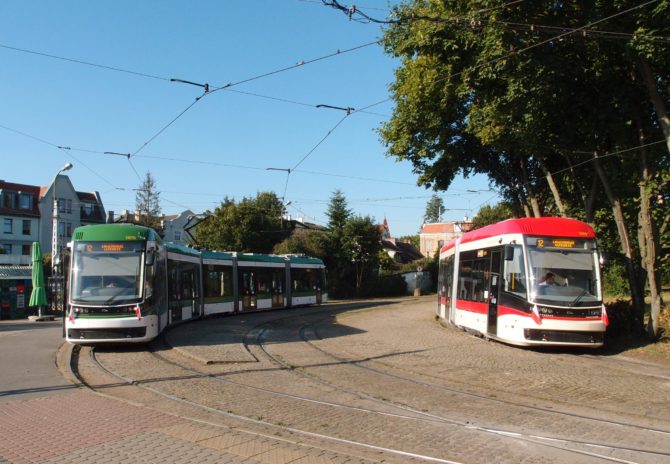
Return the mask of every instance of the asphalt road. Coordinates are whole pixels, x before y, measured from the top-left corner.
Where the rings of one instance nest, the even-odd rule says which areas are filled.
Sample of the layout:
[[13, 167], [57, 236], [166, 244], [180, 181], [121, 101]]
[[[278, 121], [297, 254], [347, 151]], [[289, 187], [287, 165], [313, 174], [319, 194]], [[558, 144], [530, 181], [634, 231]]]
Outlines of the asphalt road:
[[65, 379], [56, 366], [56, 352], [62, 341], [62, 321], [53, 321], [33, 322], [26, 320], [0, 321], [0, 401], [26, 399], [53, 394], [75, 388], [72, 384]]

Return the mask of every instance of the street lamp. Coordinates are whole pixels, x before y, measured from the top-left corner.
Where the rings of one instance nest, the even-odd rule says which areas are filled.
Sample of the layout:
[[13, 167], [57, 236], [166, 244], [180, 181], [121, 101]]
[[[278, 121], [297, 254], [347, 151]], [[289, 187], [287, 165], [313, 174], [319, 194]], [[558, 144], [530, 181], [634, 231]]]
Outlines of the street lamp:
[[53, 198], [53, 217], [52, 244], [52, 274], [57, 276], [58, 272], [57, 266], [60, 262], [60, 246], [58, 230], [58, 216], [59, 212], [57, 190], [58, 176], [63, 172], [69, 170], [74, 166], [70, 163], [67, 163], [59, 170], [54, 179]]

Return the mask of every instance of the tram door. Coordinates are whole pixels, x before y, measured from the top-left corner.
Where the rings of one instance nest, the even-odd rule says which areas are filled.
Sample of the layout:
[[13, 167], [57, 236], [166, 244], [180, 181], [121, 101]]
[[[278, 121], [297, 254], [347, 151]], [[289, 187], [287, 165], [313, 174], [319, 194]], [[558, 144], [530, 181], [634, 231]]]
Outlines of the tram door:
[[488, 312], [487, 333], [494, 336], [497, 336], [498, 309], [499, 289], [500, 285], [501, 249], [495, 249], [491, 255], [491, 268], [490, 277], [488, 280]]
[[241, 296], [242, 302], [242, 310], [254, 310], [257, 308], [256, 285], [256, 279], [255, 272], [249, 269], [240, 269], [239, 274]]
[[198, 290], [196, 278], [196, 270], [189, 266], [181, 272], [182, 307], [183, 312], [182, 319], [191, 318], [199, 317]]
[[272, 308], [279, 308], [284, 306], [284, 292], [285, 272], [282, 268], [282, 270], [273, 270], [272, 273]]

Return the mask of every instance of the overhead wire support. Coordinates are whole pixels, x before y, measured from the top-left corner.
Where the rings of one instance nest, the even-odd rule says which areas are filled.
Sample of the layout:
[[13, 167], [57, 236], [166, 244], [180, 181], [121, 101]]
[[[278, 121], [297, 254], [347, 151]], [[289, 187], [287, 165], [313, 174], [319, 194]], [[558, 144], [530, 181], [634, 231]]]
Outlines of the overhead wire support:
[[130, 159], [131, 155], [130, 153], [122, 153], [109, 151], [105, 151], [104, 154], [109, 155], [123, 156], [127, 158], [128, 159]]
[[341, 107], [324, 104], [319, 104], [315, 106], [317, 107], [315, 108], [324, 108], [340, 110], [345, 111], [349, 116], [353, 111], [354, 113], [355, 109], [351, 107]]
[[174, 82], [187, 84], [196, 86], [201, 87], [204, 89], [205, 94], [210, 92], [209, 91], [209, 84], [207, 83], [202, 84], [186, 80], [174, 78], [170, 78], [170, 82]]

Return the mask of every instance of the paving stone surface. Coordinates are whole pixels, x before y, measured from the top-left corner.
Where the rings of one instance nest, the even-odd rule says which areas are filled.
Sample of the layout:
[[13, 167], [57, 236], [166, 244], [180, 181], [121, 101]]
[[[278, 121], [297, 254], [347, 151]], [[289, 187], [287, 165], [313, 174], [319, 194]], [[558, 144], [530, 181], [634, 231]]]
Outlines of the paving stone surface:
[[670, 367], [582, 350], [525, 350], [483, 340], [436, 323], [433, 297], [374, 303], [368, 308], [336, 305], [207, 319], [173, 328], [166, 336], [167, 346], [157, 343], [149, 347], [97, 348], [96, 358], [121, 378], [100, 370], [85, 348], [75, 360], [82, 376], [103, 396], [84, 389], [69, 389], [55, 395], [23, 400], [0, 400], [0, 463], [204, 463], [293, 464], [453, 462], [458, 463], [503, 462], [530, 464], [604, 462], [608, 459], [652, 464], [670, 462]]

